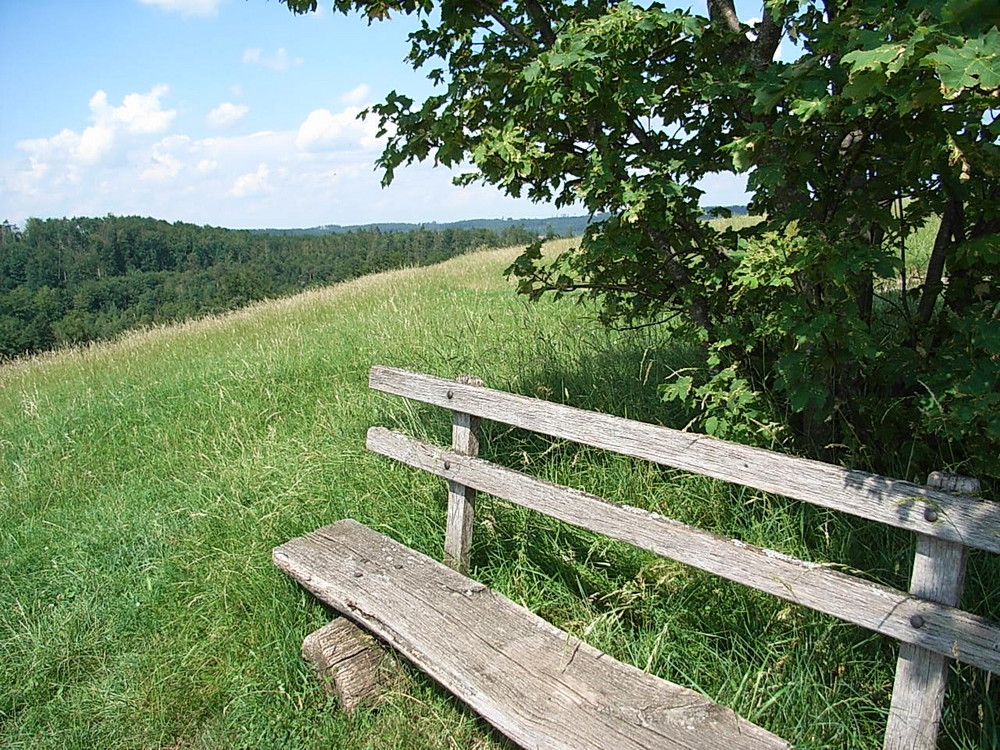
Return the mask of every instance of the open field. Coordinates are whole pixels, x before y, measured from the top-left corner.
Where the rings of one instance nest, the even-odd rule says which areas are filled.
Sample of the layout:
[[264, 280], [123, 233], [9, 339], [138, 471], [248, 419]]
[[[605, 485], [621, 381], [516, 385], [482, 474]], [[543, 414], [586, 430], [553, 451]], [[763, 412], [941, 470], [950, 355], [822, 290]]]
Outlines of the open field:
[[[334, 520], [350, 516], [419, 550], [440, 558], [447, 498], [441, 482], [365, 452], [364, 430], [376, 423], [444, 443], [451, 431], [447, 414], [368, 391], [367, 368], [381, 363], [446, 376], [474, 373], [490, 386], [653, 422], [682, 426], [685, 418], [657, 400], [654, 386], [693, 355], [670, 347], [666, 331], [611, 332], [590, 321], [586, 306], [523, 302], [500, 275], [517, 249], [462, 256], [439, 266], [386, 273], [214, 318], [130, 335], [112, 343], [37, 357], [0, 368], [0, 748], [488, 748], [508, 745], [416, 671], [376, 709], [349, 720], [339, 714], [299, 657], [301, 639], [330, 615], [271, 566], [271, 547]], [[483, 498], [473, 554], [474, 576], [618, 658], [702, 691], [802, 748], [880, 747], [895, 659], [893, 644], [877, 635]], [[884, 583], [905, 588], [913, 548], [907, 536], [764, 495], [486, 424], [483, 453], [508, 465], [802, 557], [863, 569]], [[1000, 681], [964, 667], [952, 676], [943, 747], [1000, 748]], [[972, 558], [965, 608], [1000, 620], [1000, 571], [996, 560]]]

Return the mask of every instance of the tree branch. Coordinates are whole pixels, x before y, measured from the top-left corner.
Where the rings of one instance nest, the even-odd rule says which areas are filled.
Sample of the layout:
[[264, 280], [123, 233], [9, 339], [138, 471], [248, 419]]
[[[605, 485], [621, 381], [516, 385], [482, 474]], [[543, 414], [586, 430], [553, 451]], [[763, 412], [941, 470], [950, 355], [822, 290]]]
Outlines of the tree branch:
[[544, 48], [550, 48], [555, 44], [556, 36], [549, 20], [537, 0], [525, 0], [525, 7], [530, 18], [537, 28], [542, 38]]
[[709, 19], [714, 23], [718, 22], [723, 24], [728, 30], [734, 33], [739, 33], [741, 29], [740, 21], [736, 13], [734, 0], [708, 0], [707, 5], [708, 5]]
[[783, 35], [783, 22], [776, 20], [769, 7], [765, 4], [763, 19], [756, 29], [757, 37], [751, 46], [751, 63], [759, 70], [766, 68], [773, 60], [776, 51]]
[[632, 134], [643, 147], [645, 149], [651, 153], [655, 154], [659, 151], [647, 132], [634, 120], [629, 120], [629, 129]]
[[932, 315], [936, 301], [943, 287], [942, 277], [947, 251], [952, 245], [952, 237], [961, 231], [960, 225], [962, 220], [962, 206], [959, 201], [952, 199], [946, 203], [929, 261], [917, 315], [918, 325], [922, 328], [928, 324]]
[[533, 40], [526, 36], [501, 13], [499, 8], [494, 7], [484, 0], [476, 0], [476, 4], [485, 14], [499, 23], [505, 30], [509, 34], [523, 45], [531, 49], [538, 49], [538, 44]]
[[[660, 236], [658, 232], [653, 232], [650, 237], [655, 247], [660, 247], [660, 255], [668, 274], [679, 289], [688, 289], [692, 287], [692, 283], [685, 267], [678, 260], [671, 244]], [[708, 331], [711, 337], [711, 318], [706, 300], [700, 293], [694, 292], [691, 296], [688, 314], [693, 322]]]

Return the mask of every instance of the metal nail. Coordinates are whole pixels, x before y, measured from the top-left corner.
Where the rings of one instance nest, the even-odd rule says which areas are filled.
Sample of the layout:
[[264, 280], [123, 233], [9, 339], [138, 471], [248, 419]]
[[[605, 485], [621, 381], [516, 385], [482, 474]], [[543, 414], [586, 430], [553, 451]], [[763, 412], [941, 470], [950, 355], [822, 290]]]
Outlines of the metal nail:
[[450, 461], [446, 461], [448, 460], [444, 461], [444, 468], [445, 470], [449, 470], [451, 468]]
[[911, 626], [916, 629], [919, 629], [923, 627], [925, 623], [925, 620], [923, 616], [919, 614], [913, 614], [909, 619]]
[[927, 506], [924, 511], [924, 517], [926, 521], [931, 522], [935, 522], [939, 516], [937, 510], [932, 507]]
[[448, 399], [452, 399], [454, 395], [453, 391], [452, 390], [448, 390], [450, 391], [447, 391], [447, 397]]

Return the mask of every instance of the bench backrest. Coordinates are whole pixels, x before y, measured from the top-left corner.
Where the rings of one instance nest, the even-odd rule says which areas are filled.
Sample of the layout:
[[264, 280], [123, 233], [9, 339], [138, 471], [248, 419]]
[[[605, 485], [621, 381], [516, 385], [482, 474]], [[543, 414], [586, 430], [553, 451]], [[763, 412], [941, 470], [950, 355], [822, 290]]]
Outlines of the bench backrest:
[[[449, 505], [445, 549], [445, 560], [464, 573], [468, 565], [476, 491], [481, 491], [562, 520], [898, 639], [901, 647], [884, 747], [935, 748], [950, 657], [1000, 675], [1000, 625], [958, 608], [964, 577], [966, 547], [1000, 553], [1000, 505], [946, 490], [969, 490], [937, 476], [938, 489], [707, 437], [486, 388], [473, 378], [449, 380], [387, 367], [373, 367], [369, 376], [373, 389], [450, 409], [453, 414], [453, 445], [446, 450], [376, 426], [368, 432], [369, 449], [437, 475], [449, 481]], [[547, 482], [476, 457], [478, 452], [478, 422], [481, 418], [754, 488], [916, 532], [918, 543], [909, 593], [893, 589], [819, 565], [710, 533], [646, 511], [616, 504], [584, 492]]]

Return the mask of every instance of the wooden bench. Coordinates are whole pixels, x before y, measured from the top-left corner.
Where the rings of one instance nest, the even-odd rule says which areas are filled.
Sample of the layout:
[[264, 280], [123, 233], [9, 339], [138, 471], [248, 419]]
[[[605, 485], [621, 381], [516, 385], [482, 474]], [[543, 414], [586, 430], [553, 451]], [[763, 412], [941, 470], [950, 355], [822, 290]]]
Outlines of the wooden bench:
[[[787, 747], [787, 743], [699, 694], [612, 659], [464, 575], [468, 568], [476, 490], [489, 494], [895, 638], [901, 645], [885, 741], [885, 748], [934, 748], [950, 660], [955, 658], [1000, 675], [1000, 625], [958, 608], [967, 546], [1000, 553], [1000, 505], [948, 490], [974, 488], [945, 476], [934, 477], [937, 489], [485, 388], [470, 379], [450, 380], [377, 366], [369, 374], [372, 388], [452, 410], [454, 444], [446, 450], [376, 426], [367, 433], [369, 449], [442, 477], [450, 484], [444, 566], [353, 521], [340, 521], [274, 549], [274, 562], [322, 600], [388, 643], [464, 701], [510, 738], [526, 747], [607, 748]], [[732, 482], [917, 532], [918, 539], [910, 592], [904, 592], [711, 533], [645, 511], [621, 505], [478, 459], [478, 420], [483, 418]]]

